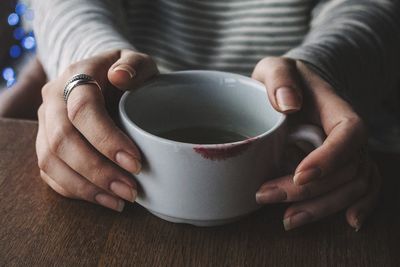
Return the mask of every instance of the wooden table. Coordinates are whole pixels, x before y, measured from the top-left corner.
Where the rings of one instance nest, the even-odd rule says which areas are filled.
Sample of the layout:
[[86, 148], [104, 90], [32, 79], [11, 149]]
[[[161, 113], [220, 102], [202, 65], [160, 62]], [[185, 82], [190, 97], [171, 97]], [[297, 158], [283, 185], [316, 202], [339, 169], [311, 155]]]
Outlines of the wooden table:
[[84, 202], [63, 198], [55, 193], [40, 180], [34, 147], [37, 126], [35, 122], [0, 119], [0, 266], [166, 266], [364, 266], [400, 266], [400, 176], [397, 167], [400, 162], [400, 156], [381, 154], [375, 155], [385, 179], [384, 193], [377, 211], [360, 232], [355, 232], [345, 222], [343, 214], [338, 214], [320, 222], [293, 231], [285, 232], [281, 222], [284, 205], [269, 206], [236, 223], [224, 226], [209, 228], [200, 228], [189, 225], [172, 224], [155, 217], [138, 205], [128, 205], [121, 214]]

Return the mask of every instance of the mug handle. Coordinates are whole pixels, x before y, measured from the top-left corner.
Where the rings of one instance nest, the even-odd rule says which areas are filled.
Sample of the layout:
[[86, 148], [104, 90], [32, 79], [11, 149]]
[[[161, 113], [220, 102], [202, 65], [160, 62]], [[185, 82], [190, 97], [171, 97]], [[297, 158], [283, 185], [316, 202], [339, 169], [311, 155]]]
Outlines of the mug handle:
[[[321, 128], [314, 125], [308, 124], [297, 125], [289, 134], [288, 143], [296, 146], [301, 149], [304, 153], [308, 154], [317, 147], [321, 146], [326, 138], [325, 134]], [[309, 148], [311, 144], [312, 148]]]

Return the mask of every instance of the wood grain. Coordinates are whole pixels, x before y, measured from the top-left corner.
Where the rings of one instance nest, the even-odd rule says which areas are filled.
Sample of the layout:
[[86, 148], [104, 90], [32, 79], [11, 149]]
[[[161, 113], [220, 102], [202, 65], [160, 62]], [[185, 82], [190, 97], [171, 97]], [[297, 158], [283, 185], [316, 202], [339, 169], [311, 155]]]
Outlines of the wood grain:
[[0, 119], [0, 266], [353, 266], [400, 266], [400, 193], [400, 181], [397, 169], [400, 160], [400, 156], [380, 154], [375, 155], [385, 179], [384, 193], [379, 207], [361, 231], [357, 233], [345, 224], [344, 214], [339, 214], [300, 229], [287, 232], [283, 230], [281, 220], [285, 205], [269, 206], [236, 223], [220, 227], [204, 228], [169, 223], [152, 216], [144, 209], [137, 205], [130, 205], [121, 214], [84, 202], [66, 199], [56, 194], [40, 180], [34, 146], [37, 126], [34, 122]]

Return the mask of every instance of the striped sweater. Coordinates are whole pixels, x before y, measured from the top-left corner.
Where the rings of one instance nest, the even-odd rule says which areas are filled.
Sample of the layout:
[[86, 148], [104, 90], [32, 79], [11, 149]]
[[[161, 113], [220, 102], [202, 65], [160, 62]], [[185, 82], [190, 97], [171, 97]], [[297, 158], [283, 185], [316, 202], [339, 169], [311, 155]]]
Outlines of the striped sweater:
[[34, 29], [38, 42], [39, 55], [50, 78], [57, 77], [69, 64], [111, 49], [131, 48], [151, 55], [162, 72], [187, 69], [210, 69], [227, 71], [250, 75], [256, 63], [265, 56], [284, 56], [305, 61], [324, 78], [367, 119], [381, 110], [382, 103], [386, 100], [385, 107], [390, 106], [395, 99], [399, 99], [398, 90], [394, 90], [398, 84], [399, 79], [400, 45], [400, 1], [396, 0], [226, 0], [71, 0], [31, 0], [35, 13]]

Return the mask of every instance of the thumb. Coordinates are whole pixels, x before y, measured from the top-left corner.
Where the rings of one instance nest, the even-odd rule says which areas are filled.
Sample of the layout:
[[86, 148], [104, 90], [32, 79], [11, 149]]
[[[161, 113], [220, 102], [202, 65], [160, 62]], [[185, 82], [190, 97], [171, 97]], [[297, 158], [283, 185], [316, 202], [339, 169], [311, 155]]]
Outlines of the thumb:
[[159, 72], [155, 63], [151, 57], [145, 54], [136, 52], [131, 50], [123, 49], [125, 50], [121, 50], [120, 57], [110, 68], [108, 71], [108, 78], [111, 83], [118, 88], [124, 90], [129, 90], [137, 87], [150, 78], [159, 73]]
[[295, 61], [289, 58], [267, 57], [260, 61], [255, 68], [251, 77], [261, 82], [266, 86], [269, 99], [273, 107], [278, 111], [286, 114], [295, 112], [300, 110], [302, 105], [302, 92], [300, 88], [300, 80]]

